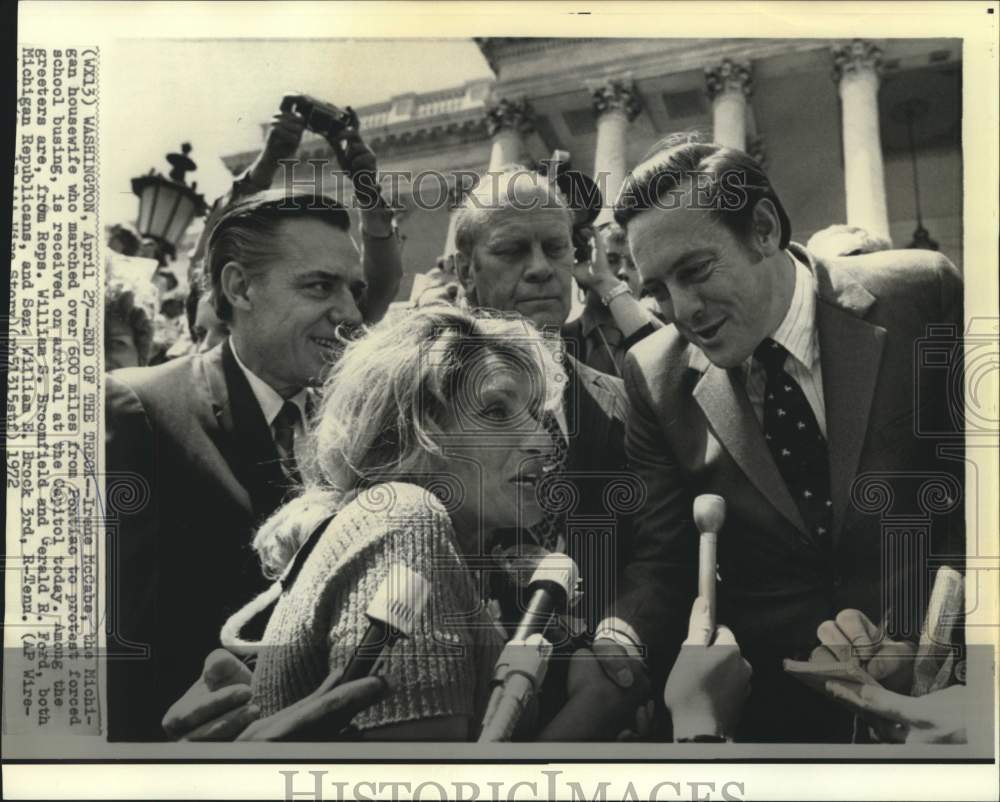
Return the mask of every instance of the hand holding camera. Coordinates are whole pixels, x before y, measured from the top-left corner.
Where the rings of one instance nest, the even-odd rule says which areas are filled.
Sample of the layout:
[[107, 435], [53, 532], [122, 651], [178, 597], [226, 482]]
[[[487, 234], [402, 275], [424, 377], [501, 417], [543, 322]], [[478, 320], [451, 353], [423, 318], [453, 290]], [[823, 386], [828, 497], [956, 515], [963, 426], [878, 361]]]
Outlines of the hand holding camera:
[[377, 180], [376, 155], [359, 135], [360, 122], [356, 112], [349, 106], [342, 109], [306, 95], [284, 95], [281, 105], [282, 113], [296, 115], [308, 129], [326, 138], [334, 152], [340, 167], [351, 179], [361, 208], [366, 209], [374, 208], [382, 203]]
[[282, 111], [273, 116], [267, 136], [264, 149], [264, 153], [273, 164], [283, 159], [289, 159], [294, 157], [300, 143], [305, 127], [305, 122], [303, 118], [291, 111]]

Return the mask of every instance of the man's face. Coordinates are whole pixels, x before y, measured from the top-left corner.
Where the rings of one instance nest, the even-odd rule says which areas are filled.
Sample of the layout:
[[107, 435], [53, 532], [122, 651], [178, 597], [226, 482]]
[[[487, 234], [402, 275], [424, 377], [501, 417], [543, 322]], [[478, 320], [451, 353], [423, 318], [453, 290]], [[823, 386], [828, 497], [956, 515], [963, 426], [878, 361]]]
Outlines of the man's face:
[[278, 392], [294, 392], [307, 385], [319, 382], [326, 367], [337, 354], [336, 328], [340, 324], [360, 324], [363, 320], [358, 304], [364, 285], [359, 253], [348, 234], [321, 220], [309, 217], [282, 221], [279, 232], [280, 257], [265, 265], [250, 277], [246, 293], [249, 309], [240, 309], [230, 326], [239, 344], [239, 356], [249, 368]]
[[606, 237], [604, 241], [607, 260], [611, 269], [619, 280], [627, 284], [631, 293], [635, 298], [639, 298], [641, 293], [641, 281], [638, 271], [629, 251], [627, 241], [616, 238]]
[[668, 318], [672, 317], [680, 332], [693, 344], [700, 348], [712, 363], [723, 368], [735, 367], [748, 358], [756, 347], [775, 327], [776, 306], [787, 300], [779, 290], [779, 278], [771, 260], [763, 260], [707, 212], [683, 207], [672, 209], [653, 209], [642, 212], [629, 222], [628, 233], [631, 250], [643, 279], [643, 285], [658, 301]]
[[570, 222], [566, 210], [559, 208], [541, 208], [523, 209], [507, 208], [491, 213], [488, 225], [481, 235], [473, 250], [466, 288], [473, 287], [480, 307], [519, 313], [538, 326], [561, 326], [568, 316], [571, 304], [573, 253]]
[[195, 321], [193, 326], [195, 342], [199, 353], [209, 351], [228, 336], [229, 328], [227, 324], [218, 318], [210, 295], [206, 294], [201, 296], [196, 311]]

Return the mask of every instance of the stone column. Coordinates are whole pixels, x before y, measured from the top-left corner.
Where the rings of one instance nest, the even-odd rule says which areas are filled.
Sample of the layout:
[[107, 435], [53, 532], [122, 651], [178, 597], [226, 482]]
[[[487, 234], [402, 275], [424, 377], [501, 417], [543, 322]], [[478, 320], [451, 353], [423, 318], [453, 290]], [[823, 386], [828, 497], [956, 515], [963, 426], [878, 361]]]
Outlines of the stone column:
[[627, 136], [629, 125], [641, 111], [643, 105], [632, 81], [615, 79], [588, 86], [592, 94], [592, 103], [597, 119], [596, 149], [594, 163], [594, 178], [603, 193], [604, 206], [594, 225], [599, 225], [612, 220], [614, 203], [627, 174]]
[[524, 159], [524, 136], [532, 131], [533, 110], [527, 100], [515, 101], [500, 99], [486, 110], [487, 130], [493, 140], [488, 171], [498, 171], [504, 166], [511, 163], [522, 163]]
[[846, 203], [846, 223], [858, 226], [877, 236], [889, 238], [884, 170], [880, 139], [878, 101], [879, 77], [882, 51], [872, 43], [855, 38], [851, 45], [833, 47], [834, 76], [838, 83], [841, 102], [843, 151]]
[[720, 145], [745, 151], [747, 146], [747, 98], [752, 90], [752, 75], [751, 66], [746, 63], [738, 63], [726, 58], [720, 64], [705, 68], [705, 75], [707, 92], [713, 106], [713, 140]]

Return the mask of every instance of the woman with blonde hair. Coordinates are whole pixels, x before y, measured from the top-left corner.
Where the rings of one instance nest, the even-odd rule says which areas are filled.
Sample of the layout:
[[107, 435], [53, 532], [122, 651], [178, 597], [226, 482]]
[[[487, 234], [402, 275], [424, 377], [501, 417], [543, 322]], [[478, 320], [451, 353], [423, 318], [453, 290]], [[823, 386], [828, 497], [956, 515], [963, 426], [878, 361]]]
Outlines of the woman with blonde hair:
[[[397, 740], [466, 740], [474, 737], [487, 700], [492, 668], [505, 637], [486, 610], [476, 568], [489, 554], [491, 535], [503, 528], [532, 526], [544, 515], [535, 493], [551, 452], [551, 439], [541, 421], [559, 403], [560, 391], [549, 346], [533, 327], [524, 321], [471, 315], [448, 306], [431, 306], [374, 327], [363, 339], [349, 343], [326, 381], [322, 408], [312, 433], [312, 456], [303, 464], [304, 491], [263, 525], [253, 542], [268, 576], [280, 578], [263, 601], [278, 598], [261, 643], [253, 646], [258, 655], [252, 685], [254, 702], [265, 717], [308, 696], [332, 673], [343, 669], [369, 626], [365, 611], [393, 565], [401, 562], [430, 582], [430, 598], [411, 635], [392, 646], [380, 671], [390, 687], [383, 699], [357, 716], [353, 723], [364, 737]], [[234, 631], [248, 615], [236, 615], [223, 633], [223, 642], [231, 648], [241, 643]]]

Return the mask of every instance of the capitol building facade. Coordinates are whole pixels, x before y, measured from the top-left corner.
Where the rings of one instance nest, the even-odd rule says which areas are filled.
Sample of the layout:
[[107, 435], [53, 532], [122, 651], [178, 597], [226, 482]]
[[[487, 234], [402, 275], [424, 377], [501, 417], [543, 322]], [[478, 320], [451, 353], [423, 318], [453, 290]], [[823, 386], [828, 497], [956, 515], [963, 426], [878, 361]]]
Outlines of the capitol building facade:
[[[451, 212], [469, 182], [461, 175], [480, 174], [511, 162], [532, 165], [550, 157], [555, 148], [570, 152], [574, 168], [598, 177], [610, 204], [625, 176], [654, 142], [671, 133], [692, 132], [750, 153], [762, 162], [791, 217], [793, 240], [803, 243], [815, 232], [837, 222], [857, 225], [904, 248], [914, 243], [919, 222], [940, 250], [962, 269], [962, 53], [959, 39], [720, 39], [488, 38], [475, 40], [496, 77], [427, 93], [410, 93], [358, 108], [363, 136], [379, 156], [380, 172], [407, 175], [389, 184], [399, 223], [406, 272], [399, 299], [409, 297], [414, 274], [426, 272], [448, 250]], [[301, 147], [294, 180], [321, 180], [326, 190], [337, 185], [329, 166], [337, 164], [325, 140], [308, 132]], [[226, 167], [236, 175], [250, 165], [259, 150], [225, 156]], [[309, 159], [323, 161], [319, 172]]]

